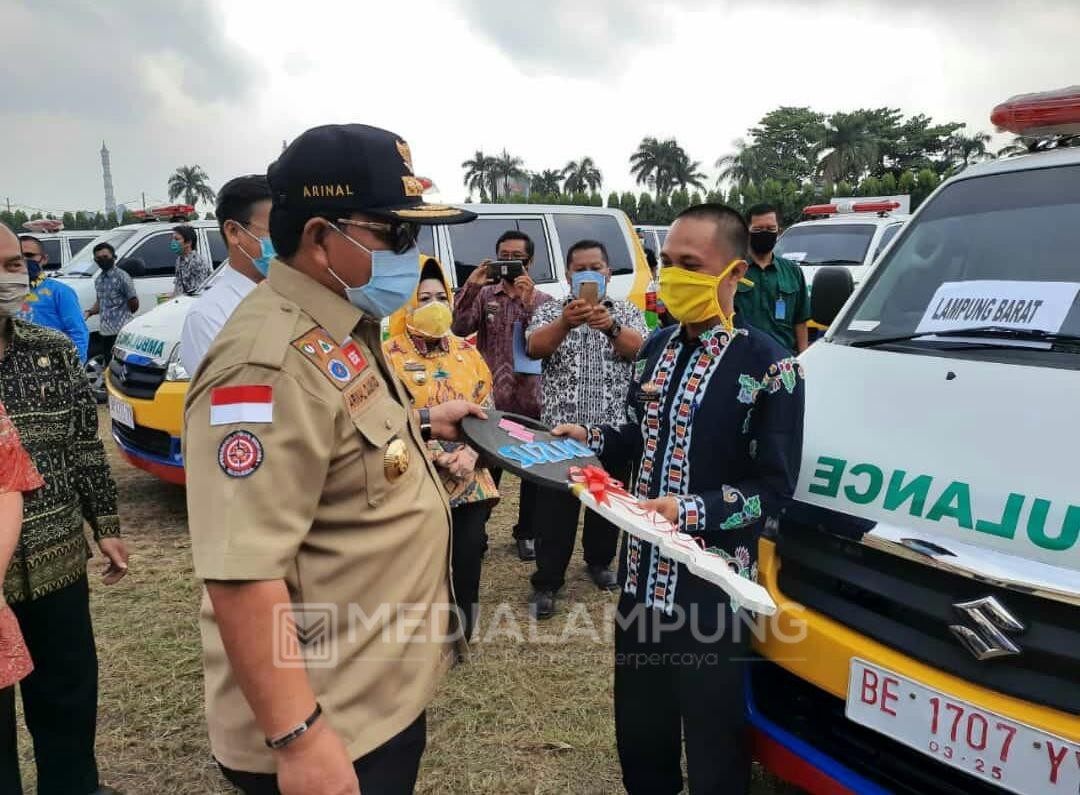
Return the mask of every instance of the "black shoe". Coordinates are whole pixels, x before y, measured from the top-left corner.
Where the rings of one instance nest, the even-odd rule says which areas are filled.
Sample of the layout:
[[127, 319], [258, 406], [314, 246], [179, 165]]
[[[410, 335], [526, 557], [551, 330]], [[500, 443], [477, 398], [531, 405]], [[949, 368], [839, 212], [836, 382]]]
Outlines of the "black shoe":
[[603, 591], [614, 591], [618, 589], [617, 574], [607, 566], [598, 566], [587, 566], [587, 570], [590, 577], [596, 586]]
[[101, 786], [90, 795], [122, 795], [119, 791], [111, 787], [105, 786]]
[[517, 539], [516, 544], [518, 557], [522, 561], [534, 561], [536, 558], [535, 541], [532, 539]]
[[552, 617], [555, 612], [555, 592], [534, 590], [530, 596], [529, 601], [529, 610], [531, 615], [537, 619], [546, 619]]

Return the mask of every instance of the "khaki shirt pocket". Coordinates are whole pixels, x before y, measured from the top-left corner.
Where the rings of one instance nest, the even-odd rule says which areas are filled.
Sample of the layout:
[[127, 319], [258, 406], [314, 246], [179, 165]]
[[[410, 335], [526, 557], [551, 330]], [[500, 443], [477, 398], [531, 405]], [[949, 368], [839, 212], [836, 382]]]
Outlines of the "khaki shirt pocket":
[[372, 507], [379, 507], [401, 482], [408, 468], [424, 464], [411, 459], [410, 447], [406, 438], [408, 432], [406, 411], [393, 401], [385, 400], [351, 419], [364, 444], [362, 455], [366, 478], [368, 503]]

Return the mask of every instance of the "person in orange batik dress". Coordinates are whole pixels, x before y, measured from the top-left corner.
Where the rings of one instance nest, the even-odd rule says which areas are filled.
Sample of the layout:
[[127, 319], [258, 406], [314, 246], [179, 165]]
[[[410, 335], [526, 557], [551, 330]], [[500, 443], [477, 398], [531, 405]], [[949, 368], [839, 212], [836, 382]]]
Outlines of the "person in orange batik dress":
[[14, 685], [28, 675], [33, 667], [15, 615], [2, 598], [2, 584], [13, 552], [18, 542], [22, 518], [22, 494], [40, 488], [44, 482], [20, 442], [16, 429], [0, 403], [0, 792], [21, 792], [16, 737]]
[[[468, 341], [451, 333], [452, 313], [452, 291], [440, 264], [435, 258], [423, 258], [419, 284], [411, 302], [390, 317], [390, 337], [383, 343], [386, 354], [397, 374], [409, 391], [416, 409], [428, 408], [455, 399], [464, 399], [493, 409], [491, 373], [479, 351]], [[482, 558], [487, 546], [486, 523], [491, 508], [499, 498], [495, 483], [486, 467], [477, 467], [478, 453], [465, 444], [431, 441], [427, 446], [449, 496], [452, 516], [452, 579], [457, 603], [462, 611], [466, 639], [471, 637], [476, 623]]]

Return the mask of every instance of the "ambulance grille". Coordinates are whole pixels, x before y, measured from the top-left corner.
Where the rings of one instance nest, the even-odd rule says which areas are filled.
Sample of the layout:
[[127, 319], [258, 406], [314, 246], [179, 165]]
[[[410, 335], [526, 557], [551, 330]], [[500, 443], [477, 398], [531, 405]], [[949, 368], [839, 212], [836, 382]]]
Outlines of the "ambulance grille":
[[[790, 598], [914, 659], [1001, 693], [1080, 715], [1080, 607], [985, 583], [867, 547], [853, 539], [800, 525], [784, 524], [778, 541], [780, 590]], [[1019, 654], [980, 661], [955, 637], [949, 626], [971, 623], [954, 605], [993, 596], [1026, 627], [1023, 632], [1009, 636], [1021, 650]]]

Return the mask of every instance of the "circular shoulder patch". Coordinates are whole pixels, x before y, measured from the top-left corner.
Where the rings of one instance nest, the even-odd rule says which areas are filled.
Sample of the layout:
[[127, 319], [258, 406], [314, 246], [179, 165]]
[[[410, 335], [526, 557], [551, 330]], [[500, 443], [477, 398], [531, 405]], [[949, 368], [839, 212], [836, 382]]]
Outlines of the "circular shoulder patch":
[[255, 435], [247, 431], [238, 430], [230, 433], [222, 441], [219, 447], [218, 456], [219, 467], [227, 476], [240, 478], [249, 476], [258, 469], [263, 460], [264, 454], [262, 444]]
[[328, 365], [328, 370], [333, 377], [339, 381], [346, 382], [350, 380], [350, 372], [346, 366], [340, 361], [336, 359], [332, 359]]

